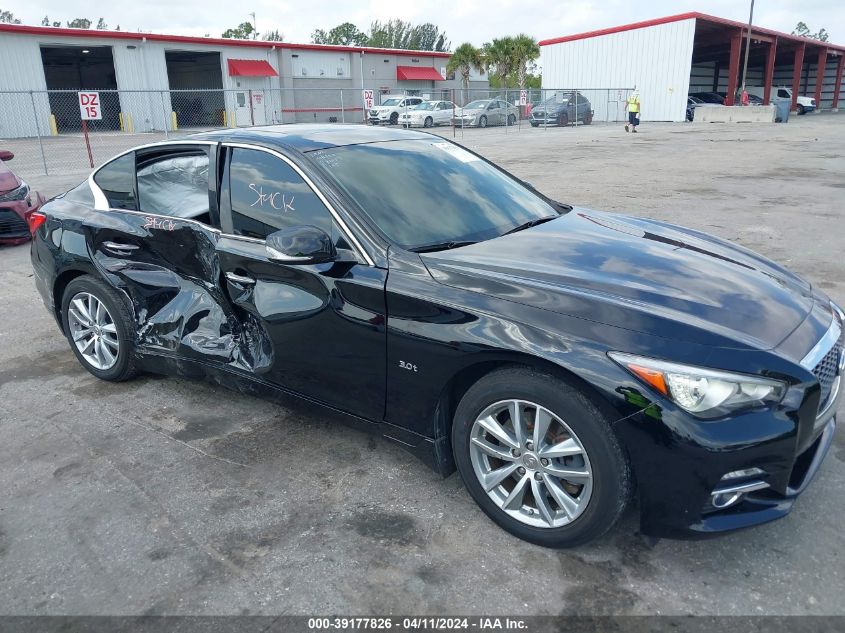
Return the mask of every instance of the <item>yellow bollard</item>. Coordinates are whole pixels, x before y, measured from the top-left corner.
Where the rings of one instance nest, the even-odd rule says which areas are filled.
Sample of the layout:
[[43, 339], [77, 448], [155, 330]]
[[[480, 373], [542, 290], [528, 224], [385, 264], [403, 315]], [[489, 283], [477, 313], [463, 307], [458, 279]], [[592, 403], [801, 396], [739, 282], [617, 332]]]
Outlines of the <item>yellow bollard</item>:
[[232, 111], [229, 118], [230, 120], [230, 127], [234, 128], [237, 127], [236, 115], [234, 111]]
[[132, 118], [131, 113], [127, 113], [126, 115], [127, 125], [127, 131], [130, 133], [134, 133], [134, 127]]
[[227, 114], [226, 110], [222, 110], [222, 119], [223, 127], [226, 128], [228, 127], [227, 120]]
[[52, 136], [58, 136], [57, 123], [56, 118], [54, 114], [50, 114], [49, 121], [50, 127], [50, 131]]
[[175, 111], [171, 111], [171, 116], [172, 130], [177, 130], [178, 128], [177, 115]]
[[120, 112], [119, 115], [119, 127], [121, 132], [125, 132], [126, 131], [125, 126], [124, 117], [122, 112]]

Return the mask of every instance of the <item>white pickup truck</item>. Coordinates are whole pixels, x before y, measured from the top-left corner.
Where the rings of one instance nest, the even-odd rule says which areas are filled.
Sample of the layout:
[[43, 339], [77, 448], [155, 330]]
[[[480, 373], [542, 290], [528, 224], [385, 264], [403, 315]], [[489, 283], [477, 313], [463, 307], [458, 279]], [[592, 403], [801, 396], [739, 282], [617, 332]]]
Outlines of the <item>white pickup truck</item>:
[[[796, 100], [797, 106], [797, 113], [800, 115], [816, 110], [817, 105], [814, 99], [803, 95], [799, 95]], [[791, 88], [781, 86], [777, 88], [773, 88], [771, 96], [773, 98], [792, 99], [792, 92]], [[764, 96], [764, 87], [746, 87], [747, 93], [763, 98]]]
[[398, 123], [400, 114], [403, 114], [423, 102], [422, 98], [418, 97], [399, 95], [383, 95], [381, 105], [373, 106], [368, 113], [368, 118], [371, 124], [375, 125], [387, 123], [394, 125]]

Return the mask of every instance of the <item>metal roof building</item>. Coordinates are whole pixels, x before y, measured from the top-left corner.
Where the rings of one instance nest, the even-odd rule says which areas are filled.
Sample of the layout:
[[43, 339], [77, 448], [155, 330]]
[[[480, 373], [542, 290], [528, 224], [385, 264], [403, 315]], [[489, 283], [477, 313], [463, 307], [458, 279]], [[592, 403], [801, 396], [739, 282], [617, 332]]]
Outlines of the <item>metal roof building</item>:
[[[373, 90], [376, 104], [380, 94], [398, 91], [450, 99], [452, 89], [462, 88], [460, 78], [448, 78], [445, 67], [450, 53], [181, 36], [146, 33], [0, 24], [0, 137], [32, 136], [37, 124], [42, 134], [51, 127], [80, 125], [75, 90], [106, 90], [102, 97], [104, 113], [112, 117], [100, 127], [120, 130], [129, 125], [137, 132], [187, 127], [251, 125], [300, 121], [361, 120], [362, 89]], [[487, 87], [487, 78], [473, 74], [470, 87]]]
[[[747, 24], [695, 12], [691, 12], [621, 26], [540, 41], [544, 88], [606, 89], [621, 86], [637, 87], [641, 95], [644, 120], [663, 121], [684, 121], [687, 95], [696, 92], [725, 92], [730, 106], [741, 83], [742, 57], [748, 32]], [[747, 85], [763, 87], [767, 103], [773, 87], [783, 86], [792, 88], [794, 110], [798, 94], [814, 97], [820, 109], [836, 109], [843, 89], [843, 66], [845, 62], [845, 47], [772, 30], [752, 25]], [[594, 103], [597, 118], [603, 118], [602, 110], [611, 104]]]

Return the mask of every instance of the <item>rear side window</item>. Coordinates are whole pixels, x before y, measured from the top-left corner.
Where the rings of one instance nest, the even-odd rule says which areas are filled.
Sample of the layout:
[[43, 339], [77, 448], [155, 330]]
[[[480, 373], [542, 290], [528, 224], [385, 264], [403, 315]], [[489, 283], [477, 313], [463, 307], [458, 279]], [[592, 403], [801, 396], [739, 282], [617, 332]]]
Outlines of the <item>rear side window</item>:
[[104, 193], [111, 208], [137, 210], [137, 204], [134, 184], [135, 180], [135, 153], [131, 152], [118, 158], [103, 166], [94, 176], [94, 181]]
[[232, 227], [234, 234], [261, 239], [279, 229], [294, 226], [313, 225], [332, 235], [332, 217], [328, 209], [305, 181], [284, 161], [273, 155], [257, 150], [233, 148], [229, 170]]
[[207, 152], [199, 150], [182, 150], [182, 151], [162, 153], [138, 157], [137, 173], [138, 203], [141, 211], [183, 218], [194, 219], [208, 223], [209, 205], [209, 160]]

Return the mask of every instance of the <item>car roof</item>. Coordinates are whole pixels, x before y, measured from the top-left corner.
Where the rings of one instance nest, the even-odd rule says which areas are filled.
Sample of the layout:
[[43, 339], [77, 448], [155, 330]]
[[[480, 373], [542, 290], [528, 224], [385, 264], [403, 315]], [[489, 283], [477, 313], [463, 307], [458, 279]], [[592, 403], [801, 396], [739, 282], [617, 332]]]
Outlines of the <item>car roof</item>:
[[180, 140], [196, 139], [201, 140], [211, 140], [219, 142], [233, 142], [250, 143], [269, 147], [290, 148], [303, 152], [357, 144], [416, 139], [431, 139], [432, 135], [428, 133], [386, 128], [381, 126], [349, 125], [341, 124], [284, 124], [280, 125], [261, 126], [231, 130], [226, 129], [196, 134], [181, 138]]

